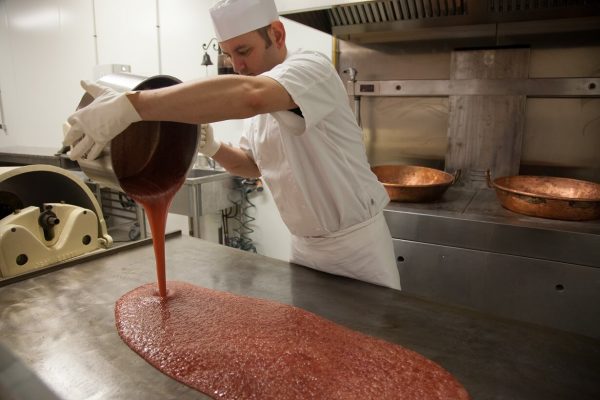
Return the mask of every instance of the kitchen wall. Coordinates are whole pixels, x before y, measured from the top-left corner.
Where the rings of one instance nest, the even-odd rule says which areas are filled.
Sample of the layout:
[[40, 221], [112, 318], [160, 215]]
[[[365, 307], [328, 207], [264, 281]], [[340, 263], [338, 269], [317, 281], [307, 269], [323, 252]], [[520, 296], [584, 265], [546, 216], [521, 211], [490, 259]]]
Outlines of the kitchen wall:
[[[563, 176], [600, 182], [600, 98], [544, 98], [528, 97], [526, 101], [520, 174]], [[362, 124], [366, 139], [367, 152], [371, 165], [388, 164], [414, 164], [443, 168], [447, 150], [450, 103], [448, 97], [363, 97], [361, 101]], [[467, 39], [455, 40], [373, 44], [360, 44], [339, 40], [338, 71], [351, 67], [358, 69], [358, 80], [431, 79], [450, 79], [451, 55], [454, 50], [473, 46]], [[580, 78], [600, 76], [600, 47], [597, 37], [584, 40], [579, 36], [563, 34], [561, 38], [540, 36], [521, 38], [520, 45], [527, 45], [531, 52], [528, 68], [528, 77], [533, 79], [554, 78]]]
[[[216, 75], [216, 51], [210, 49], [209, 53], [215, 65], [206, 68], [200, 65], [203, 54], [202, 45], [214, 36], [208, 12], [213, 0], [0, 0], [0, 102], [3, 110], [1, 122], [6, 129], [0, 129], [0, 147], [13, 146], [35, 146], [60, 148], [62, 137], [62, 123], [73, 111], [83, 94], [78, 82], [82, 79], [92, 79], [95, 65], [118, 64], [130, 65], [132, 73], [147, 76], [166, 73], [185, 81]], [[256, 208], [250, 211], [256, 218], [252, 236], [259, 253], [284, 260], [288, 260], [290, 235], [280, 218], [268, 189], [252, 198]], [[283, 18], [287, 31], [288, 49], [307, 48], [331, 55], [332, 48], [331, 36]], [[224, 142], [238, 143], [243, 122], [236, 120], [214, 124], [215, 135]], [[187, 231], [187, 217], [169, 215], [169, 226]], [[206, 218], [207, 230], [213, 233], [209, 240], [214, 240], [219, 220], [218, 214]]]

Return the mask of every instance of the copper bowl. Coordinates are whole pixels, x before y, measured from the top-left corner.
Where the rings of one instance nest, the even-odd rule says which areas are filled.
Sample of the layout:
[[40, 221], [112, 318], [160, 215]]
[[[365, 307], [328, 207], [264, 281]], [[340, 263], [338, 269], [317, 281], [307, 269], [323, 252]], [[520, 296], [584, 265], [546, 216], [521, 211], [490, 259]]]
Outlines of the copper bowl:
[[600, 184], [586, 181], [567, 178], [540, 176], [513, 176], [497, 178], [492, 182], [488, 173], [488, 184], [495, 189], [498, 198], [502, 206], [512, 211], [526, 215], [551, 219], [579, 221], [596, 219], [600, 218]]
[[444, 193], [458, 178], [458, 173], [454, 176], [443, 171], [431, 168], [417, 166], [395, 165], [383, 165], [370, 168], [381, 182], [382, 182], [391, 200], [401, 202], [429, 202], [439, 199]]

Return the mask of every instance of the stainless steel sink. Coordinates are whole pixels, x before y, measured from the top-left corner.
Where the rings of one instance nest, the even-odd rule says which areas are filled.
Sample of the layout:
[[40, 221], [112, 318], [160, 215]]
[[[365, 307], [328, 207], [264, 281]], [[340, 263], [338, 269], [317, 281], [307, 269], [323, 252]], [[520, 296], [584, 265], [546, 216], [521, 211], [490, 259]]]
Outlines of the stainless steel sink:
[[233, 182], [232, 177], [228, 172], [224, 171], [208, 169], [192, 169], [181, 188], [175, 196], [169, 211], [171, 213], [188, 216], [189, 220], [190, 236], [200, 237], [200, 232], [201, 216], [228, 208], [232, 206], [229, 197], [232, 187]]
[[193, 169], [190, 170], [186, 179], [186, 183], [191, 183], [195, 184], [210, 181], [214, 180], [223, 179], [223, 175], [230, 175], [225, 171], [206, 169]]

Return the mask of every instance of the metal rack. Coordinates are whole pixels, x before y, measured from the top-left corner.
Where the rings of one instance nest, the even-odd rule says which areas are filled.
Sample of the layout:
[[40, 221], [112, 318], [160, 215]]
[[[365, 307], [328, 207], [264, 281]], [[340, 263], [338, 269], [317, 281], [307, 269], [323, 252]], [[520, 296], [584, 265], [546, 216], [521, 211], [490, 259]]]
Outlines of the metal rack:
[[125, 242], [148, 238], [149, 237], [144, 209], [124, 193], [106, 187], [102, 187], [90, 180], [85, 181], [95, 194], [98, 201], [102, 209], [109, 233], [115, 242]]

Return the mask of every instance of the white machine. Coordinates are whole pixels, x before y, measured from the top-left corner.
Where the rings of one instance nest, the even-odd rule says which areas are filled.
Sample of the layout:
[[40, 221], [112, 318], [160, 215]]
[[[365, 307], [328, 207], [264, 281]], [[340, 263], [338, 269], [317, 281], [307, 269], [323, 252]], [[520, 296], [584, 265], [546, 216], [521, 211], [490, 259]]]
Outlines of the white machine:
[[21, 167], [0, 167], [0, 279], [16, 276], [61, 263], [65, 261], [112, 245], [112, 238], [108, 234], [102, 211], [93, 193], [77, 175], [64, 169], [48, 165], [30, 165]]

